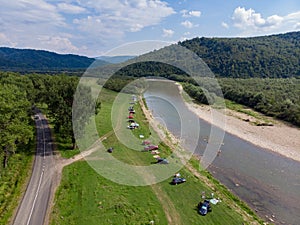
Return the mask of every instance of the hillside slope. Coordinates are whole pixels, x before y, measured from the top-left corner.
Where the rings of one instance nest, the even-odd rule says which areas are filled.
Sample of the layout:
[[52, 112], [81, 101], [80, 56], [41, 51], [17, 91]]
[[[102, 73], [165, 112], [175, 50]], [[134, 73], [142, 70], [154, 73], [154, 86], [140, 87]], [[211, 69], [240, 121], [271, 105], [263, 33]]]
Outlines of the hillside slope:
[[[68, 54], [64, 55], [42, 50], [22, 49], [17, 49], [4, 47], [0, 47], [0, 70], [11, 71], [22, 71], [20, 72], [29, 71], [49, 71], [72, 70], [85, 69], [91, 65], [96, 59], [76, 55]], [[102, 64], [106, 64], [106, 62], [100, 60], [99, 63]]]
[[270, 77], [274, 78], [285, 77], [291, 77], [300, 76], [300, 32], [292, 32], [290, 33], [258, 37], [244, 38], [196, 38], [178, 43], [183, 46], [184, 46], [198, 54], [208, 65], [213, 72], [218, 76], [225, 77], [238, 77], [242, 78], [251, 77]]

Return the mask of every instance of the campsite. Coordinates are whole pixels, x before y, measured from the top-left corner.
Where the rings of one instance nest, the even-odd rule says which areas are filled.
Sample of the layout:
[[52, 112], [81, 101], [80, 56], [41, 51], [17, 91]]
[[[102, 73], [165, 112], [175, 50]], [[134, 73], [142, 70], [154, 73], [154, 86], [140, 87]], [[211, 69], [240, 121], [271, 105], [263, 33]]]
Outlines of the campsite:
[[[206, 171], [198, 171], [197, 160], [192, 158], [189, 165], [177, 172], [187, 181], [179, 185], [170, 184], [172, 177], [156, 184], [148, 186], [129, 186], [118, 184], [107, 179], [98, 174], [84, 161], [79, 161], [64, 168], [62, 182], [57, 191], [56, 202], [51, 219], [51, 224], [99, 224], [99, 220], [103, 224], [150, 224], [150, 220], [157, 224], [170, 224], [176, 222], [176, 224], [220, 224], [224, 225], [241, 224], [246, 221], [251, 221], [259, 225], [259, 220], [253, 212], [243, 203], [231, 194], [224, 186], [220, 184]], [[136, 137], [136, 150], [131, 149], [119, 142], [115, 133], [109, 136], [102, 142], [106, 147], [104, 151], [112, 147], [112, 153], [106, 153], [121, 161], [131, 165], [140, 166], [148, 166], [157, 161], [153, 156], [158, 155], [142, 151], [148, 145], [157, 145], [160, 158], [167, 158], [172, 153], [172, 149], [163, 142], [149, 141], [150, 133], [155, 136], [149, 126], [149, 122], [145, 117], [139, 102], [134, 105], [135, 115], [134, 121], [140, 124], [139, 128], [131, 130], [127, 129], [128, 119], [128, 105], [131, 100], [129, 95], [124, 97], [123, 105], [118, 105], [117, 111], [122, 109], [122, 125], [118, 134], [127, 137], [132, 134]], [[115, 92], [104, 90], [101, 110], [95, 119], [100, 137], [110, 132], [114, 124], [111, 120], [110, 112], [112, 108], [112, 103], [116, 96]], [[220, 198], [221, 202], [213, 206], [213, 212], [201, 217], [198, 211], [198, 203], [203, 200], [203, 193], [207, 193], [205, 198], [210, 198], [212, 192], [216, 198]], [[173, 164], [166, 164], [160, 166], [167, 167]], [[81, 204], [71, 204], [76, 202]]]

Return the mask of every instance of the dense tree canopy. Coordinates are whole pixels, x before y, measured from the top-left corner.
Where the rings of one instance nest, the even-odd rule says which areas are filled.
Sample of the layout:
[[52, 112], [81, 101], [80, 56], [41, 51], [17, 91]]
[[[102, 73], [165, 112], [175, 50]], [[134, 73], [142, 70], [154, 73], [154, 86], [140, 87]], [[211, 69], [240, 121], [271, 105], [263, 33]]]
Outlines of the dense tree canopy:
[[300, 32], [293, 32], [291, 33], [259, 37], [245, 38], [195, 38], [191, 40], [187, 40], [179, 43], [181, 45], [186, 47], [201, 57], [215, 74], [220, 77], [228, 77], [243, 78], [256, 77], [265, 78], [267, 77], [272, 78], [300, 76]]
[[[17, 49], [4, 47], [0, 47], [0, 69], [8, 71], [18, 71], [22, 72], [31, 71], [53, 71], [60, 72], [60, 71], [84, 69], [88, 68], [95, 60], [95, 59], [82, 56], [68, 54], [64, 55], [42, 50], [24, 49]], [[102, 64], [106, 64], [107, 62], [101, 61]], [[100, 59], [98, 63], [100, 65]]]
[[[199, 55], [217, 76], [225, 98], [250, 107], [267, 115], [273, 116], [290, 122], [296, 125], [300, 126], [300, 79], [295, 79], [300, 77], [300, 31], [285, 34], [248, 38], [197, 38], [178, 43]], [[32, 74], [24, 76], [17, 74], [0, 72], [0, 79], [0, 110], [2, 118], [0, 120], [0, 131], [1, 155], [6, 165], [7, 157], [16, 147], [19, 142], [27, 142], [32, 136], [32, 129], [29, 124], [31, 106], [37, 103], [43, 103], [47, 105], [49, 115], [53, 120], [55, 131], [66, 137], [71, 137], [75, 145], [73, 127], [85, 126], [80, 122], [72, 124], [72, 105], [76, 88], [82, 94], [77, 106], [83, 113], [74, 117], [80, 121], [85, 121], [95, 110], [84, 107], [91, 104], [91, 89], [87, 87], [77, 87], [79, 78], [61, 75], [56, 76]], [[181, 82], [188, 93], [198, 101], [207, 104], [223, 93], [213, 91], [217, 89], [208, 80], [204, 78], [197, 82], [179, 69], [162, 63], [154, 62], [144, 62], [142, 63], [135, 63], [123, 68], [104, 84], [104, 87], [114, 90], [119, 91], [134, 80], [134, 77], [158, 76]], [[59, 55], [45, 51], [23, 50], [17, 50], [5, 48], [1, 48], [0, 55], [0, 60], [4, 69], [9, 69], [9, 65], [16, 65], [25, 71], [29, 68], [33, 69], [74, 67], [80, 68], [94, 61], [90, 59], [71, 55]], [[251, 79], [252, 77], [263, 78], [281, 78], [296, 77], [291, 79]], [[19, 59], [27, 59], [23, 63], [19, 63]], [[96, 107], [100, 107], [100, 103], [96, 102]], [[233, 78], [245, 78], [243, 79], [231, 79]], [[155, 54], [159, 54], [159, 49]]]
[[[84, 130], [84, 125], [79, 121], [86, 121], [95, 112], [95, 108], [91, 108], [93, 100], [91, 96], [91, 88], [86, 86], [78, 86], [79, 78], [62, 75], [51, 76], [34, 74], [24, 75], [8, 72], [0, 72], [0, 79], [0, 156], [2, 161], [2, 165], [6, 166], [8, 161], [9, 155], [13, 154], [19, 143], [27, 143], [33, 136], [33, 125], [30, 121], [33, 113], [32, 108], [35, 104], [43, 104], [47, 105], [47, 115], [51, 120], [54, 126], [55, 131], [63, 137], [72, 139], [73, 145], [75, 148], [75, 140], [73, 130], [73, 125], [79, 130]], [[74, 121], [78, 121], [74, 125], [72, 122], [72, 111], [74, 96], [76, 89], [78, 90], [78, 99], [76, 107], [80, 109], [80, 114], [73, 115]], [[100, 107], [100, 103], [96, 102], [93, 106]]]
[[2, 165], [4, 168], [7, 166], [8, 160], [9, 155], [13, 153], [16, 149], [18, 143], [28, 143], [33, 136], [33, 129], [30, 123], [30, 114], [31, 104], [28, 97], [26, 90], [30, 85], [30, 81], [26, 78], [16, 76], [8, 74], [4, 74], [0, 78], [0, 121], [0, 152], [2, 160]]
[[[81, 121], [86, 121], [97, 111], [97, 107], [99, 108], [101, 104], [97, 101], [93, 104], [94, 101], [92, 97], [91, 89], [90, 87], [79, 84], [79, 78], [74, 76], [57, 75], [53, 76], [47, 75], [38, 75], [29, 75], [35, 88], [36, 94], [35, 102], [43, 103], [48, 106], [48, 115], [52, 120], [55, 132], [64, 138], [70, 138], [73, 144], [73, 148], [75, 148], [74, 128], [78, 131], [84, 132], [85, 124]], [[76, 107], [77, 111], [72, 111], [72, 107]], [[74, 103], [75, 94], [76, 92], [76, 103]]]
[[300, 79], [291, 78], [291, 79], [241, 79], [223, 78], [219, 80], [219, 82], [222, 88], [225, 98], [229, 99], [236, 102], [250, 107], [254, 109], [267, 115], [273, 116], [284, 120], [292, 123], [296, 125], [300, 126]]

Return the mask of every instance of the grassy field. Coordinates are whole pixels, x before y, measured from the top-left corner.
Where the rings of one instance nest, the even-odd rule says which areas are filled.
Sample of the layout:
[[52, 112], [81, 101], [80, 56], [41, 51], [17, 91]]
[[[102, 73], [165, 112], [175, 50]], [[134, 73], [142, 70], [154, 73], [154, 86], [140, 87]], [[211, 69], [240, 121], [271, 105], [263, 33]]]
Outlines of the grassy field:
[[[78, 161], [64, 168], [63, 173], [62, 181], [56, 193], [56, 198], [51, 219], [51, 224], [78, 224], [82, 225], [99, 224], [153, 224], [152, 221], [156, 224], [220, 224], [224, 225], [241, 224], [249, 224], [253, 221], [259, 223], [256, 218], [245, 218], [233, 207], [239, 200], [222, 189], [217, 191], [214, 187], [222, 187], [215, 184], [211, 180], [212, 186], [207, 185], [206, 181], [201, 180], [194, 175], [191, 171], [186, 168], [181, 169], [180, 172], [188, 181], [182, 185], [170, 185], [171, 178], [153, 185], [137, 187], [131, 186], [121, 185], [108, 180], [94, 171], [85, 161]], [[155, 161], [151, 154], [147, 152], [133, 150], [122, 144], [114, 133], [108, 137], [103, 143], [106, 147], [113, 146], [114, 148], [112, 155], [119, 160], [133, 165], [144, 166], [150, 165]], [[116, 95], [114, 92], [103, 90], [101, 97], [101, 108], [100, 112], [95, 119], [100, 137], [108, 133], [112, 130], [112, 117], [111, 115], [112, 103]], [[125, 108], [125, 112], [121, 111], [123, 104], [117, 104], [120, 120], [116, 122], [116, 126], [120, 126], [122, 132], [130, 133], [137, 138], [141, 134], [148, 134], [152, 132], [139, 106], [135, 104], [135, 120], [140, 124], [140, 128], [132, 131], [128, 130], [122, 130], [126, 124], [127, 108]], [[213, 212], [205, 216], [200, 216], [197, 211], [196, 207], [204, 191], [208, 197], [212, 193], [216, 193], [215, 197], [220, 197], [223, 202], [213, 205]], [[157, 143], [162, 156], [166, 156], [171, 154], [170, 148], [163, 143]], [[124, 102], [128, 107], [129, 99], [128, 102]], [[247, 211], [251, 211], [245, 206]], [[140, 145], [141, 150], [144, 147]]]
[[158, 200], [151, 190], [151, 187], [133, 187], [117, 184], [110, 181], [97, 174], [86, 162], [82, 161], [73, 164], [64, 169], [63, 179], [56, 196], [56, 204], [52, 216], [52, 220], [51, 224], [69, 225], [74, 224], [86, 225], [113, 224], [148, 224], [152, 220], [159, 224], [168, 224], [162, 208]]
[[24, 152], [24, 149], [10, 156], [8, 166], [6, 169], [0, 171], [0, 224], [8, 224], [8, 223], [12, 216], [14, 211], [18, 206], [21, 196], [25, 189], [28, 181], [28, 177], [30, 177], [32, 165], [33, 163], [35, 143], [33, 140], [29, 145], [25, 146], [26, 150]]

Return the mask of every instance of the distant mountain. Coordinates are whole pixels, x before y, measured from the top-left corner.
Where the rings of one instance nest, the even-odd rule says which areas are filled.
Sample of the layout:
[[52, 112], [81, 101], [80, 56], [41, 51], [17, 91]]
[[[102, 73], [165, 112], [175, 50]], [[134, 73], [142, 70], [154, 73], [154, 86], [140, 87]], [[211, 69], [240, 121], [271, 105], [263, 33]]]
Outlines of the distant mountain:
[[[248, 38], [210, 38], [200, 37], [177, 43], [184, 46], [199, 55], [217, 77], [227, 77], [242, 78], [257, 77], [264, 78], [268, 77], [273, 78], [300, 77], [300, 32], [290, 32], [290, 33]], [[83, 70], [90, 66], [96, 59], [82, 56], [72, 55], [61, 55], [56, 53], [38, 50], [4, 48], [0, 48], [0, 70], [23, 71], [21, 72], [36, 71], [62, 71]], [[131, 76], [151, 76], [155, 75], [168, 77], [173, 76], [182, 75], [183, 72], [176, 68], [167, 65], [153, 62], [146, 62], [132, 65], [120, 71], [119, 74]], [[96, 66], [108, 64], [120, 63], [134, 58], [136, 56], [114, 56], [110, 57], [102, 56], [97, 58]], [[156, 55], [161, 51], [158, 49]]]
[[96, 58], [107, 62], [108, 62], [112, 64], [121, 63], [131, 59], [137, 56], [101, 56]]
[[203, 37], [179, 42], [179, 44], [186, 47], [200, 56], [217, 76], [224, 77], [239, 77], [243, 78], [252, 77], [287, 77], [300, 76], [300, 32], [290, 32], [290, 33], [266, 36], [246, 38], [207, 38]]
[[[70, 71], [83, 70], [89, 67], [95, 60], [94, 58], [89, 58], [84, 56], [80, 56], [71, 54], [59, 54], [52, 52], [41, 50], [23, 49], [19, 49], [4, 47], [0, 47], [0, 70], [11, 71], [27, 72], [32, 71], [38, 72], [57, 71]], [[97, 60], [98, 65], [106, 64], [108, 63], [103, 61]]]
[[[240, 38], [212, 38], [198, 37], [193, 39], [180, 42], [177, 44], [187, 48], [198, 55], [209, 67], [214, 74], [218, 77], [247, 78], [255, 77], [260, 78], [280, 78], [295, 77], [300, 78], [300, 32], [290, 32], [290, 33], [256, 37]], [[120, 75], [140, 77], [147, 76], [162, 76], [171, 79], [177, 79], [182, 80], [182, 76], [184, 76], [184, 72], [177, 68], [157, 62], [145, 62], [141, 63], [136, 63], [124, 68], [117, 73]], [[156, 56], [161, 54], [162, 58], [169, 51], [164, 49], [170, 46], [166, 47], [155, 51]], [[147, 53], [138, 57], [142, 57], [152, 53]]]

